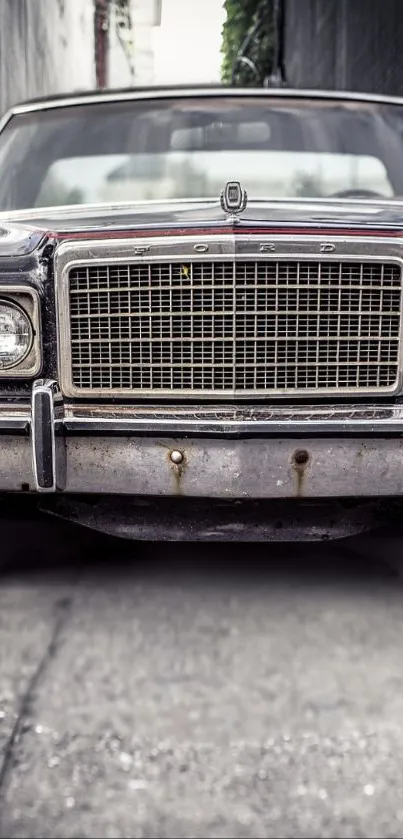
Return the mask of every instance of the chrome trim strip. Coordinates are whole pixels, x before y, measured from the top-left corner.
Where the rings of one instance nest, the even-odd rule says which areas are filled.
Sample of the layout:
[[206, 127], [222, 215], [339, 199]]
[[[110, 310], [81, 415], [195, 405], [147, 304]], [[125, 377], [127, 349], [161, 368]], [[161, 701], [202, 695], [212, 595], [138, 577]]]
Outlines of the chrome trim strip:
[[[232, 433], [272, 435], [304, 434], [309, 431], [324, 435], [338, 433], [345, 435], [360, 433], [385, 434], [403, 434], [403, 403], [398, 405], [374, 405], [280, 406], [216, 405], [148, 406], [61, 403], [59, 388], [53, 381], [45, 382], [38, 380], [33, 389], [33, 393], [43, 389], [48, 393], [50, 388], [53, 400], [54, 427], [57, 437], [66, 433], [96, 433], [100, 431], [110, 435], [122, 433], [160, 433], [175, 437], [181, 434], [211, 433], [224, 436]], [[2, 403], [0, 407], [0, 432], [28, 432], [31, 426], [32, 406], [23, 407]]]
[[[340, 262], [348, 261], [397, 263], [403, 271], [402, 241], [385, 237], [342, 237], [337, 240], [334, 252], [323, 255], [320, 250], [323, 240], [321, 236], [267, 235], [234, 234], [218, 235], [213, 233], [207, 236], [180, 236], [136, 238], [134, 246], [133, 240], [121, 240], [66, 242], [57, 247], [55, 269], [59, 356], [59, 379], [62, 392], [70, 398], [91, 397], [105, 399], [114, 396], [123, 398], [136, 396], [145, 400], [152, 398], [173, 398], [186, 400], [196, 398], [201, 401], [213, 399], [233, 399], [239, 401], [256, 398], [275, 399], [290, 397], [301, 399], [320, 396], [331, 397], [358, 395], [367, 396], [392, 395], [401, 391], [403, 384], [403, 347], [402, 336], [403, 314], [403, 294], [400, 315], [400, 355], [399, 372], [395, 386], [374, 389], [368, 388], [331, 388], [295, 390], [246, 391], [232, 395], [229, 391], [163, 390], [104, 389], [78, 388], [73, 384], [71, 357], [69, 271], [73, 268], [109, 264], [148, 264], [154, 261], [173, 263], [195, 258], [195, 246], [202, 243], [208, 246], [208, 253], [197, 253], [197, 261], [222, 261], [226, 256], [235, 262], [251, 258], [255, 261], [276, 262], [285, 258], [298, 261], [321, 260]], [[133, 255], [135, 248], [147, 247], [145, 254], [138, 256]], [[261, 252], [265, 245], [275, 246], [275, 252]]]
[[[334, 252], [325, 256], [333, 259], [352, 258], [370, 260], [395, 258], [401, 261], [403, 250], [403, 237], [388, 236], [388, 231], [384, 230], [384, 235], [362, 236], [358, 234], [338, 235], [333, 238], [317, 232], [308, 235], [304, 233], [297, 234], [288, 232], [286, 227], [281, 233], [271, 233], [269, 229], [263, 233], [252, 230], [260, 223], [254, 219], [249, 225], [253, 232], [215, 232], [214, 228], [204, 235], [190, 232], [186, 235], [162, 235], [155, 231], [155, 235], [141, 236], [141, 230], [136, 238], [104, 239], [100, 231], [99, 239], [84, 239], [63, 241], [57, 246], [55, 258], [59, 286], [62, 274], [75, 265], [86, 265], [123, 262], [148, 263], [151, 258], [159, 261], [194, 257], [196, 244], [208, 244], [208, 253], [197, 253], [197, 260], [203, 258], [208, 262], [213, 257], [232, 256], [268, 259], [289, 258], [324, 259], [319, 247], [330, 239], [335, 245]], [[262, 252], [261, 247], [273, 244], [275, 252]], [[143, 254], [135, 255], [135, 248], [146, 248]]]
[[26, 433], [30, 431], [31, 420], [30, 416], [25, 419], [21, 418], [9, 417], [5, 415], [4, 417], [0, 417], [0, 432], [6, 432], [17, 431]]
[[13, 432], [13, 431], [25, 434], [29, 433], [31, 421], [31, 412], [30, 405], [23, 406], [7, 403], [0, 403], [0, 432], [3, 433]]
[[359, 433], [384, 434], [403, 434], [403, 406], [369, 406], [289, 407], [239, 406], [235, 407], [218, 405], [205, 407], [196, 406], [188, 407], [114, 407], [66, 405], [63, 419], [56, 423], [57, 427], [72, 433], [112, 433], [142, 434], [175, 436], [184, 434], [197, 435], [212, 435], [279, 436], [313, 433], [322, 435], [342, 434], [347, 436]]
[[345, 101], [397, 105], [403, 105], [403, 98], [379, 94], [372, 94], [347, 91], [325, 91], [312, 89], [264, 88], [234, 88], [222, 86], [200, 87], [168, 87], [140, 89], [115, 90], [98, 92], [86, 92], [56, 97], [50, 97], [41, 101], [36, 100], [21, 103], [13, 107], [5, 114], [0, 129], [12, 116], [27, 113], [74, 106], [100, 103], [166, 99], [191, 98], [241, 98], [245, 96], [249, 98], [308, 99]]
[[[57, 434], [72, 433], [96, 433], [100, 430], [106, 434], [123, 433], [163, 433], [167, 435], [209, 433], [222, 435], [238, 433], [254, 436], [254, 434], [281, 435], [305, 433], [312, 430], [318, 434], [328, 434], [341, 433], [346, 435], [366, 432], [374, 434], [403, 434], [403, 405], [339, 405], [311, 406], [217, 405], [152, 406], [83, 404], [59, 403], [60, 393], [57, 386], [52, 382], [44, 384], [40, 379], [35, 389], [50, 388], [53, 395], [54, 426]], [[30, 429], [32, 409], [28, 405], [24, 408], [0, 403], [0, 431], [15, 431], [26, 432]]]

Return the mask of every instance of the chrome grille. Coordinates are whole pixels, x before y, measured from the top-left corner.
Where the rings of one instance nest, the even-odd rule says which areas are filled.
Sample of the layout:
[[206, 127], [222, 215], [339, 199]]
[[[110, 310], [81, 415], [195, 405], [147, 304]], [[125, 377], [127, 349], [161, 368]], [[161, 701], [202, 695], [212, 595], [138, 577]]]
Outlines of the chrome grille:
[[159, 262], [72, 267], [69, 274], [70, 330], [72, 386], [78, 391], [171, 394], [237, 395], [308, 392], [388, 391], [397, 384], [399, 361], [401, 305], [401, 267], [395, 263], [347, 261], [243, 260]]

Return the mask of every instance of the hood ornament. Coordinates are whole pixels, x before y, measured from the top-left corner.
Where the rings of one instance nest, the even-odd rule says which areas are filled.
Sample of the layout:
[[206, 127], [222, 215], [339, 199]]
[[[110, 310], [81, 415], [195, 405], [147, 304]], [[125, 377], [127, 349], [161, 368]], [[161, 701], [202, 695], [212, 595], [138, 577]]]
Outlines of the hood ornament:
[[237, 181], [229, 181], [226, 184], [220, 195], [220, 201], [222, 209], [228, 216], [227, 221], [234, 223], [239, 223], [239, 219], [237, 216], [245, 210], [247, 205], [247, 194], [246, 190], [242, 189], [241, 184]]

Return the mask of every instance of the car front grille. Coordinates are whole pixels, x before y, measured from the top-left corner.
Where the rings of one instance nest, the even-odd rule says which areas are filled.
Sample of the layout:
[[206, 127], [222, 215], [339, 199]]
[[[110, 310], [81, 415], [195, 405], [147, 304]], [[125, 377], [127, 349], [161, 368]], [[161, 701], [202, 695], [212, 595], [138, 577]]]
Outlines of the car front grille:
[[208, 261], [95, 264], [71, 268], [69, 273], [70, 343], [71, 382], [76, 393], [158, 395], [243, 397], [258, 395], [292, 395], [391, 391], [396, 387], [399, 370], [401, 303], [401, 267], [395, 262], [272, 260], [265, 259], [239, 261], [234, 259]]

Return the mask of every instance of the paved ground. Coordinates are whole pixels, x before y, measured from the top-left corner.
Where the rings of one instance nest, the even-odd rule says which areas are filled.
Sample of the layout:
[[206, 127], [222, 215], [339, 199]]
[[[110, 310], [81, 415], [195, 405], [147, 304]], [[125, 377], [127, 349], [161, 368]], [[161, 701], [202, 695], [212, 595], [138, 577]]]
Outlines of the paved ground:
[[122, 543], [77, 538], [75, 530], [53, 527], [25, 533], [25, 548], [10, 549], [15, 534], [7, 532], [2, 539], [0, 586], [0, 835], [15, 837], [220, 837], [401, 836], [403, 831], [403, 591], [401, 577], [386, 565], [372, 564], [338, 549], [242, 546], [237, 557], [235, 549], [171, 546], [168, 550], [150, 545], [127, 551]]

